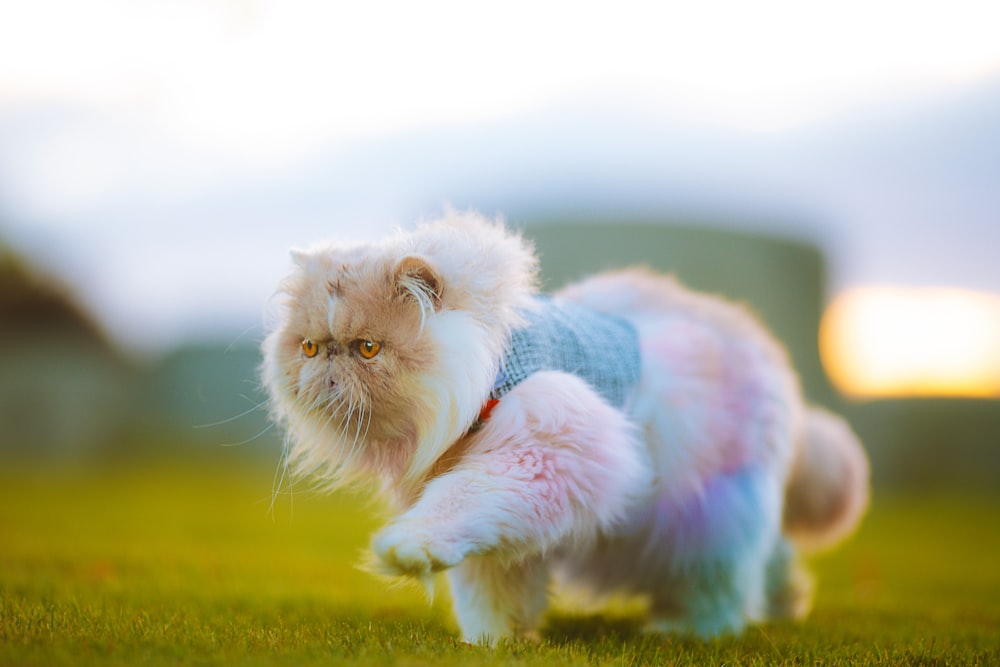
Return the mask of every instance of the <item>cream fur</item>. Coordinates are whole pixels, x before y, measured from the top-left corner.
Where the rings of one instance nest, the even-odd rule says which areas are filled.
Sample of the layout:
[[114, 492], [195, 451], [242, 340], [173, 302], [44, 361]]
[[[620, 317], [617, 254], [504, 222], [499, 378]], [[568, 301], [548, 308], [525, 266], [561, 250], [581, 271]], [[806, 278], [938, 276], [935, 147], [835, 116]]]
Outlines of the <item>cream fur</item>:
[[[498, 223], [471, 213], [449, 213], [444, 219], [374, 244], [330, 244], [295, 253], [296, 271], [280, 287], [283, 315], [264, 343], [263, 375], [275, 417], [287, 430], [286, 456], [300, 474], [314, 474], [333, 485], [374, 480], [398, 511], [372, 542], [380, 571], [424, 579], [441, 570], [448, 573], [457, 618], [466, 641], [487, 642], [536, 630], [547, 606], [549, 585], [559, 581], [598, 596], [609, 593], [640, 594], [649, 600], [651, 629], [692, 631], [707, 637], [741, 629], [747, 621], [806, 613], [809, 581], [797, 564], [795, 541], [824, 545], [845, 537], [859, 521], [867, 500], [867, 462], [855, 437], [840, 419], [804, 405], [784, 351], [746, 311], [720, 299], [690, 292], [670, 278], [639, 270], [600, 275], [568, 288], [556, 296], [628, 318], [639, 332], [642, 361], [641, 381], [624, 411], [610, 406], [580, 378], [553, 370], [536, 373], [505, 395], [481, 429], [470, 431], [489, 392], [511, 329], [522, 324], [521, 313], [532, 306], [537, 262], [528, 243]], [[357, 355], [358, 341], [379, 341], [382, 351], [371, 360]], [[302, 354], [303, 339], [319, 344], [322, 353], [310, 359]]]

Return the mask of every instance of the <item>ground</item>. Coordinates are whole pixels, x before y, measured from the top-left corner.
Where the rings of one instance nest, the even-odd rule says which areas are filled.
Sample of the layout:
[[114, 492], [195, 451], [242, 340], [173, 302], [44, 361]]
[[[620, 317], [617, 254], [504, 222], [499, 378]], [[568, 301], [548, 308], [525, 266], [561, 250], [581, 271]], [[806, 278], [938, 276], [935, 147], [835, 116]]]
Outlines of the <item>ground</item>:
[[812, 560], [819, 581], [814, 613], [803, 623], [774, 623], [707, 643], [686, 637], [643, 635], [633, 609], [625, 604], [597, 616], [565, 608], [549, 615], [540, 643], [506, 643], [491, 651], [459, 643], [443, 587], [430, 602], [422, 588], [389, 585], [357, 569], [376, 525], [372, 507], [359, 497], [317, 494], [298, 487], [293, 497], [280, 495], [271, 511], [271, 469], [260, 465], [191, 461], [51, 471], [8, 466], [0, 470], [0, 664], [21, 665], [471, 665], [998, 665], [1000, 655], [1000, 495], [876, 490], [872, 510], [860, 533], [845, 547]]

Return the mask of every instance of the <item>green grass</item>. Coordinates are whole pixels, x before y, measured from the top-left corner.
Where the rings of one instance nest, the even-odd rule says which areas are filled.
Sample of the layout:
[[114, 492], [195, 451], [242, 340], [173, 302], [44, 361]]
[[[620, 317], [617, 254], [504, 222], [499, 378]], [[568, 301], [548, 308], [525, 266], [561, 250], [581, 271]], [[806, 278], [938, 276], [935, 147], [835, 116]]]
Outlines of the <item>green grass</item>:
[[346, 497], [297, 493], [292, 504], [283, 496], [270, 516], [270, 470], [246, 467], [192, 464], [176, 464], [57, 474], [18, 470], [0, 470], [0, 665], [386, 665], [970, 665], [1000, 665], [1000, 498], [951, 495], [924, 497], [878, 496], [861, 533], [848, 545], [813, 562], [820, 581], [814, 613], [803, 624], [777, 623], [707, 643], [688, 638], [641, 634], [638, 619], [625, 610], [594, 616], [563, 609], [550, 615], [540, 644], [508, 643], [492, 650], [460, 644], [444, 592], [430, 604], [421, 589], [390, 586], [354, 568], [376, 524], [363, 502]]

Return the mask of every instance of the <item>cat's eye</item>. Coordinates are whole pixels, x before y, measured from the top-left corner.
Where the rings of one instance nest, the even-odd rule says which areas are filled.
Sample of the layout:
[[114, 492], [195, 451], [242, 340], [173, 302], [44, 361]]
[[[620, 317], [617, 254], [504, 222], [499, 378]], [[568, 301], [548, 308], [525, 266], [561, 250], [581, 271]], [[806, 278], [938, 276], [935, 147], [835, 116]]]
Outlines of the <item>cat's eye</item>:
[[365, 359], [371, 359], [378, 355], [381, 348], [381, 345], [377, 342], [370, 340], [360, 340], [358, 343], [358, 353]]
[[314, 342], [307, 339], [302, 341], [301, 348], [304, 355], [308, 358], [313, 358], [318, 354], [319, 350], [319, 346]]

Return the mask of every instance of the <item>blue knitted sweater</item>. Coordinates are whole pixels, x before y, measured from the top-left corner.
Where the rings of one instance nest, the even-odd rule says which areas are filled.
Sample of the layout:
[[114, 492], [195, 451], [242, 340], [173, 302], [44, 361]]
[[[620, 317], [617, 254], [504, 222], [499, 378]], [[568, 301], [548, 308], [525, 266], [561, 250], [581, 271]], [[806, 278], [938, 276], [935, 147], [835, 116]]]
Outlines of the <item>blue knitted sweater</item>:
[[573, 374], [584, 380], [608, 402], [617, 407], [624, 407], [640, 376], [640, 357], [638, 337], [634, 327], [624, 319], [596, 311], [571, 302], [539, 298], [540, 309], [524, 312], [528, 325], [513, 331], [510, 343], [506, 350], [490, 398], [496, 401], [533, 373], [544, 370], [556, 370]]

